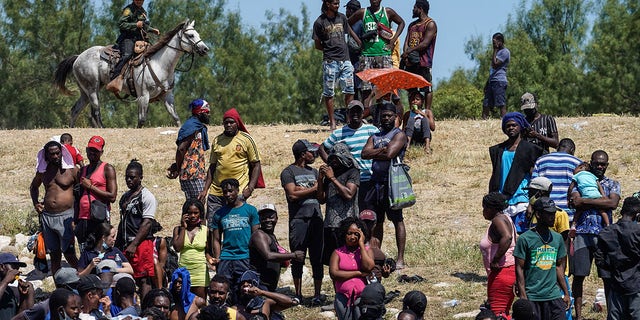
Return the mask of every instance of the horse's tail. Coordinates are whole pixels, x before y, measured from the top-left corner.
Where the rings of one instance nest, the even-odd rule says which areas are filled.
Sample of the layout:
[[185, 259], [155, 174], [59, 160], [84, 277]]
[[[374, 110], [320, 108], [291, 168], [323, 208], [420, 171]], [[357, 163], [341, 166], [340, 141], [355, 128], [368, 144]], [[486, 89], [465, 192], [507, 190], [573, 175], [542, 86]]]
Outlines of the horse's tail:
[[55, 87], [57, 87], [63, 94], [68, 95], [72, 95], [72, 93], [66, 86], [66, 81], [67, 75], [71, 72], [74, 63], [79, 55], [74, 55], [68, 58], [67, 58], [61, 62], [57, 67], [55, 72], [54, 83]]

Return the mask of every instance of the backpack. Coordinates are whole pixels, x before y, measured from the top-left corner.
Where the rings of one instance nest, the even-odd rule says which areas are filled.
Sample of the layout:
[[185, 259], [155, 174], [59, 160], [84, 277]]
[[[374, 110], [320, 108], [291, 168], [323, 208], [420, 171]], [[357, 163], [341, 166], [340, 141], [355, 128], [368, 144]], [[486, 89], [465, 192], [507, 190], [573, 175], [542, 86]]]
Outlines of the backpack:
[[[169, 236], [164, 237], [166, 243], [167, 251], [167, 259], [164, 266], [164, 278], [163, 283], [166, 287], [170, 281], [172, 275], [174, 271], [180, 267], [178, 261], [179, 263], [179, 257], [178, 253], [174, 250], [172, 245], [173, 241], [173, 237]], [[160, 251], [160, 241], [156, 241], [155, 245], [158, 252]], [[163, 237], [158, 237], [159, 240]]]

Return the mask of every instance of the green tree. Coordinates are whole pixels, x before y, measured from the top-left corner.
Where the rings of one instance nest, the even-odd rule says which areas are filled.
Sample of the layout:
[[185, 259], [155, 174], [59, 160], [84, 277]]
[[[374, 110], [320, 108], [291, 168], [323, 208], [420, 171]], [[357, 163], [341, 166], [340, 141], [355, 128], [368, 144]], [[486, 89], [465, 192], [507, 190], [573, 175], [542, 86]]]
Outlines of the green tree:
[[586, 59], [586, 68], [588, 72], [586, 84], [587, 91], [594, 103], [588, 107], [590, 112], [613, 112], [617, 113], [628, 112], [635, 114], [640, 113], [640, 66], [638, 62], [640, 58], [640, 13], [639, 9], [640, 5], [637, 0], [606, 0], [603, 4], [594, 26], [591, 41], [588, 45]]
[[471, 80], [475, 73], [471, 71], [466, 71], [461, 68], [454, 70], [454, 71], [449, 79], [442, 81], [434, 92], [433, 107], [434, 114], [439, 118], [455, 118], [459, 119], [480, 118], [481, 110], [483, 95], [483, 91], [478, 89]]

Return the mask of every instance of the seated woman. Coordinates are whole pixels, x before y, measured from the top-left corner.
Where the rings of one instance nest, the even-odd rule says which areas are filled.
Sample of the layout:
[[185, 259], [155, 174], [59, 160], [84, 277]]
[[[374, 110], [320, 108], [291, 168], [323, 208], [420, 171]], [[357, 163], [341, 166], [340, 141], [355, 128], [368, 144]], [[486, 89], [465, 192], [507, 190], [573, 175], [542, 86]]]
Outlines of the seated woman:
[[239, 286], [237, 294], [238, 301], [237, 306], [237, 313], [247, 319], [258, 319], [277, 320], [281, 320], [285, 318], [280, 312], [286, 309], [299, 304], [301, 302], [296, 298], [292, 298], [289, 296], [279, 293], [267, 291], [265, 287], [261, 285], [259, 276], [254, 270], [249, 270], [244, 272], [239, 281]]
[[192, 314], [198, 312], [198, 310], [206, 305], [206, 300], [190, 292], [191, 283], [189, 271], [186, 268], [182, 267], [175, 270], [172, 277], [169, 290], [173, 298], [174, 304], [173, 309], [178, 313], [171, 313], [171, 320], [181, 320], [190, 319]]
[[208, 259], [205, 253], [207, 245], [207, 228], [203, 227], [200, 217], [204, 215], [204, 206], [196, 197], [186, 200], [182, 208], [182, 212], [181, 225], [174, 228], [173, 235], [173, 247], [175, 251], [180, 253], [179, 265], [187, 269], [191, 277], [191, 292], [206, 300], [206, 291], [205, 289], [209, 282], [209, 267], [207, 263]]
[[99, 274], [98, 270], [96, 270], [96, 266], [103, 260], [107, 259], [115, 261], [118, 268], [114, 271], [118, 273], [128, 273], [133, 275], [133, 270], [125, 255], [115, 246], [114, 248], [116, 236], [116, 228], [107, 222], [98, 224], [94, 229], [93, 227], [94, 232], [87, 237], [86, 246], [80, 257], [77, 269], [80, 277], [90, 274]]
[[364, 223], [359, 219], [352, 217], [348, 217], [342, 221], [339, 231], [339, 246], [333, 253], [330, 260], [329, 273], [334, 282], [336, 293], [334, 304], [337, 317], [341, 320], [350, 319], [360, 319], [360, 311], [355, 302], [362, 292], [366, 285], [366, 278], [371, 272], [374, 266], [373, 253], [371, 249], [365, 246], [365, 242], [368, 237], [368, 231]]

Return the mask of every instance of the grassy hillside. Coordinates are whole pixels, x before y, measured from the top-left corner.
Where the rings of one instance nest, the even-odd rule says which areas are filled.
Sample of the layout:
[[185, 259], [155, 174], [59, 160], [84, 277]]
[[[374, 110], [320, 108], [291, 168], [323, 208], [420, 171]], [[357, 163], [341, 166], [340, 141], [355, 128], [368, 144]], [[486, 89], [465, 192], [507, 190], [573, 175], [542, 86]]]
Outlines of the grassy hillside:
[[[427, 313], [431, 319], [447, 319], [458, 313], [475, 311], [486, 297], [486, 277], [477, 245], [488, 223], [481, 216], [481, 198], [486, 192], [491, 168], [487, 148], [504, 140], [506, 136], [501, 132], [499, 120], [487, 121], [463, 121], [451, 120], [438, 122], [432, 145], [434, 152], [429, 156], [424, 155], [420, 148], [411, 148], [405, 160], [410, 165], [419, 203], [405, 211], [407, 234], [406, 262], [409, 266], [402, 274], [422, 275], [427, 280], [419, 284], [398, 284], [395, 279], [399, 274], [383, 281], [388, 290], [399, 289], [403, 295], [410, 290], [417, 289], [425, 292], [429, 300]], [[143, 129], [55, 129], [20, 131], [0, 131], [0, 207], [0, 234], [11, 235], [27, 228], [35, 216], [29, 196], [29, 185], [34, 173], [36, 152], [53, 136], [68, 132], [74, 136], [74, 143], [85, 155], [84, 148], [90, 136], [97, 134], [105, 137], [106, 145], [103, 160], [113, 164], [118, 172], [119, 195], [125, 190], [124, 171], [130, 159], [138, 158], [144, 166], [144, 183], [155, 195], [159, 202], [157, 215], [167, 234], [179, 223], [180, 209], [184, 200], [178, 181], [165, 178], [165, 170], [173, 161], [177, 128], [150, 128]], [[557, 118], [561, 138], [568, 137], [573, 139], [577, 146], [576, 156], [586, 160], [594, 150], [603, 149], [610, 154], [610, 164], [607, 175], [621, 181], [623, 198], [640, 189], [640, 150], [636, 136], [639, 126], [638, 119], [630, 117], [592, 117], [588, 118]], [[329, 134], [326, 128], [307, 124], [296, 125], [248, 126], [260, 149], [267, 188], [255, 192], [249, 203], [256, 205], [267, 202], [274, 202], [281, 212], [276, 234], [283, 245], [287, 246], [287, 217], [285, 197], [279, 181], [279, 174], [284, 167], [293, 161], [291, 146], [299, 137], [321, 143]], [[385, 227], [386, 236], [382, 249], [395, 258], [395, 245], [392, 226], [389, 222]], [[600, 280], [592, 276], [586, 281], [585, 300], [589, 310]], [[287, 312], [291, 319], [314, 319], [319, 317], [317, 312], [300, 307]], [[462, 303], [454, 309], [443, 309], [440, 302], [456, 298]], [[326, 280], [322, 290], [332, 298], [333, 289], [326, 270]], [[210, 136], [222, 133], [222, 126], [210, 126]], [[604, 319], [604, 314], [586, 314], [590, 318]], [[392, 302], [391, 307], [401, 308], [401, 298]], [[305, 295], [311, 295], [313, 290], [305, 287]], [[115, 212], [114, 224], [120, 219]]]

